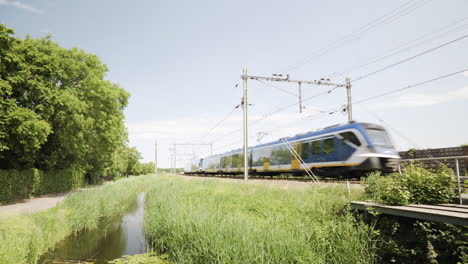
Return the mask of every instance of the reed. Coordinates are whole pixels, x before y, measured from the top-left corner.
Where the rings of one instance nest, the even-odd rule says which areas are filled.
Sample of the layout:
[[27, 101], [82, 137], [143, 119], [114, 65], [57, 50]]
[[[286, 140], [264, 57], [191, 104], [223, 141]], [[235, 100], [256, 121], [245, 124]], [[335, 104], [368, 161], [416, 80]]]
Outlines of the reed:
[[170, 260], [179, 263], [373, 263], [375, 258], [375, 246], [373, 230], [348, 213], [347, 205], [350, 200], [358, 199], [362, 194], [362, 188], [353, 188], [351, 194], [347, 194], [346, 186], [331, 184], [312, 185], [302, 188], [287, 188], [271, 185], [232, 183], [216, 180], [187, 180], [161, 177], [147, 194], [145, 209], [145, 232], [155, 250], [169, 255]]

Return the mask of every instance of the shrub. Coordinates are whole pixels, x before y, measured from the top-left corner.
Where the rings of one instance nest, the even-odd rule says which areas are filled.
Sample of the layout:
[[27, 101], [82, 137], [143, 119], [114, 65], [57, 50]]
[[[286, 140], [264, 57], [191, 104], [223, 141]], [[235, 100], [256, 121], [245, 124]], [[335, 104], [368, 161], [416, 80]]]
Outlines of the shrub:
[[382, 203], [392, 205], [403, 205], [411, 203], [420, 204], [433, 204], [450, 202], [455, 194], [455, 186], [453, 182], [454, 172], [442, 164], [434, 171], [427, 170], [422, 166], [414, 163], [410, 163], [402, 169], [402, 174], [394, 173], [387, 176], [382, 176], [380, 172], [371, 173], [365, 181], [365, 192], [369, 199]]
[[42, 171], [37, 169], [19, 170], [0, 170], [0, 203], [5, 203], [30, 197], [32, 195], [40, 195], [52, 193], [68, 191], [80, 187], [84, 181], [84, 170], [75, 165], [69, 168], [61, 170]]
[[59, 170], [52, 170], [44, 172], [37, 170], [35, 170], [32, 192], [33, 195], [40, 195], [57, 192], [62, 192], [71, 190], [82, 186], [84, 182], [85, 171], [77, 166], [73, 166], [67, 169]]
[[0, 170], [0, 203], [5, 203], [29, 197], [31, 190], [31, 184], [34, 178], [35, 170], [31, 169], [32, 170], [17, 171], [19, 170]]
[[[372, 213], [366, 215], [365, 220], [374, 227], [380, 237], [379, 253], [381, 263], [439, 263], [462, 263], [466, 257], [468, 244], [466, 237], [467, 231], [466, 227], [461, 227], [448, 224], [423, 221], [412, 219]], [[365, 192], [367, 197], [377, 202], [391, 205], [420, 204], [434, 204], [450, 202], [455, 194], [454, 173], [443, 164], [434, 171], [424, 169], [421, 165], [410, 163], [404, 167], [401, 175], [396, 173], [384, 176], [377, 172], [370, 174], [365, 181]]]

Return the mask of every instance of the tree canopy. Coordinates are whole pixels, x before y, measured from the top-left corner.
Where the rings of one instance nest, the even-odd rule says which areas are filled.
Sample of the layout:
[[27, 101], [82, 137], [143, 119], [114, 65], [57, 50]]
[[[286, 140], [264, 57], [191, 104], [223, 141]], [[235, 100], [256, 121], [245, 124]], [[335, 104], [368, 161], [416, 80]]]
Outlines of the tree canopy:
[[[134, 151], [127, 146], [127, 135], [124, 123], [124, 109], [128, 104], [129, 93], [118, 85], [105, 79], [108, 69], [97, 56], [76, 48], [67, 49], [52, 41], [50, 36], [38, 39], [28, 37], [21, 39], [14, 36], [14, 32], [0, 23], [0, 169], [23, 169], [36, 168], [45, 170], [66, 168], [77, 165], [86, 170], [87, 174], [93, 181], [103, 176], [116, 166], [115, 160], [116, 151]], [[121, 170], [127, 172], [128, 166]]]

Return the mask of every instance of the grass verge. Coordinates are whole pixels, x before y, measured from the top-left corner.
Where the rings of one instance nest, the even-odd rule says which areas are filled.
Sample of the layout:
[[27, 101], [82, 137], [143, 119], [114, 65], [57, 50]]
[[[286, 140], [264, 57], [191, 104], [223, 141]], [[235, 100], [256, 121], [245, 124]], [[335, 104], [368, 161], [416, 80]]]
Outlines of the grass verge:
[[54, 208], [39, 213], [28, 215], [9, 216], [0, 219], [0, 263], [37, 263], [39, 256], [51, 249], [60, 241], [74, 232], [86, 229], [96, 229], [100, 223], [108, 221], [125, 213], [135, 199], [137, 194], [144, 190], [155, 178], [147, 175], [143, 177], [132, 177], [128, 179], [121, 180], [113, 184], [105, 186], [99, 189], [76, 192], [69, 195], [62, 204]]
[[229, 183], [217, 180], [189, 180], [161, 177], [156, 180], [155, 187], [147, 192], [145, 208], [145, 231], [153, 246], [158, 252], [169, 254], [169, 259], [177, 263], [374, 263], [375, 244], [372, 231], [367, 225], [357, 221], [347, 211], [347, 201], [357, 199], [363, 191], [355, 188], [349, 196], [345, 186], [333, 184], [322, 184], [296, 188], [270, 185]]

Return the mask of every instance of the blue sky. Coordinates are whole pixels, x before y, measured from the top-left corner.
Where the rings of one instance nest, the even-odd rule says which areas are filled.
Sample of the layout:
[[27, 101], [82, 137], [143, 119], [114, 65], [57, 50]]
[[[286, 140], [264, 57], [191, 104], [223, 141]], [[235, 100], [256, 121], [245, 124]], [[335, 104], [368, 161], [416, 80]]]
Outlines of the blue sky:
[[[294, 79], [313, 80], [327, 77], [338, 83], [344, 82], [346, 75], [354, 80], [369, 73], [468, 34], [468, 2], [464, 0], [441, 1], [421, 0], [375, 1], [368, 0], [348, 1], [263, 1], [207, 1], [134, 1], [0, 0], [0, 22], [14, 29], [17, 35], [39, 37], [51, 34], [54, 40], [66, 47], [77, 47], [98, 55], [109, 68], [108, 79], [119, 84], [133, 95], [125, 112], [131, 146], [136, 146], [142, 153], [145, 161], [154, 160], [154, 140], [159, 142], [159, 164], [164, 167], [169, 167], [169, 146], [174, 143], [213, 143], [214, 153], [242, 146], [242, 112], [234, 107], [239, 104], [242, 94], [241, 69], [246, 67], [250, 74], [269, 76], [274, 73], [289, 73]], [[468, 111], [468, 74], [467, 72], [354, 106], [354, 120], [383, 124], [387, 127], [398, 149], [457, 146], [468, 143], [468, 124], [465, 116]], [[359, 81], [353, 84], [353, 100], [359, 100], [468, 68], [468, 37]], [[305, 112], [299, 115], [296, 105], [251, 125], [249, 141], [256, 144], [258, 132], [266, 132], [263, 142], [344, 122], [347, 118], [344, 114], [319, 115], [323, 111], [339, 107], [346, 103], [345, 89], [337, 89], [329, 94], [304, 102]], [[255, 81], [249, 81], [250, 119], [252, 123], [274, 110], [298, 102], [296, 97]], [[207, 155], [209, 147], [180, 147], [176, 150], [178, 154]], [[304, 98], [325, 91], [327, 87], [303, 86]], [[296, 93], [298, 87], [281, 83], [271, 83], [275, 86]], [[225, 121], [212, 130], [215, 125], [226, 117]], [[376, 24], [369, 23], [379, 18]]]

